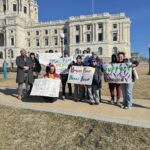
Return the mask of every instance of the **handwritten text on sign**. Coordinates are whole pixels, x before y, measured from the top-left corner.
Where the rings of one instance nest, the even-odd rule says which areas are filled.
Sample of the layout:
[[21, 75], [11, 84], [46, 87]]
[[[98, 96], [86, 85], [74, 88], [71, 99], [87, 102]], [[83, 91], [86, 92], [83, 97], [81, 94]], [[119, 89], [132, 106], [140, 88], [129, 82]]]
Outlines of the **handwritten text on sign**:
[[51, 58], [50, 63], [55, 65], [56, 69], [56, 71], [59, 75], [60, 73], [63, 74], [68, 74], [68, 66], [73, 60], [73, 58], [71, 57], [64, 57], [66, 58], [52, 59]]
[[35, 79], [32, 90], [30, 95], [35, 96], [40, 96], [53, 97], [57, 97], [59, 96], [60, 84], [61, 83], [60, 79], [53, 79], [49, 78], [46, 78], [42, 79]]
[[104, 78], [106, 82], [113, 83], [131, 83], [132, 81], [132, 70], [131, 63], [114, 63], [112, 64], [107, 64], [103, 65], [104, 71]]
[[80, 84], [91, 85], [93, 80], [93, 77], [95, 69], [91, 67], [74, 66], [73, 66], [72, 66], [69, 71], [68, 82], [69, 83]]
[[46, 66], [49, 65], [51, 59], [57, 59], [61, 57], [61, 53], [38, 53], [38, 56], [40, 64], [42, 64]]

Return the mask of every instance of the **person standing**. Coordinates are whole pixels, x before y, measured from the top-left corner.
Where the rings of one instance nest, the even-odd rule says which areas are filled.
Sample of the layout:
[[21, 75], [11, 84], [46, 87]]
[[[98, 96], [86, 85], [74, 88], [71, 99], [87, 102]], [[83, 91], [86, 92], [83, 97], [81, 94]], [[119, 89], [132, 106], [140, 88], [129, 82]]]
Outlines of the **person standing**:
[[[60, 74], [62, 85], [62, 99], [64, 100], [66, 97], [66, 86], [68, 78], [69, 70], [71, 66], [70, 64], [67, 69], [68, 70], [64, 70], [66, 71]], [[72, 95], [72, 88], [70, 83], [68, 83], [69, 95], [70, 98]], [[68, 56], [67, 52], [66, 54], [65, 52], [64, 58], [67, 58]]]
[[[84, 90], [84, 85], [76, 84], [74, 84], [74, 97], [75, 101], [78, 101], [83, 99], [84, 97], [84, 93], [85, 95]], [[79, 54], [76, 59], [76, 63], [73, 64], [73, 66], [84, 66], [83, 61], [82, 63], [82, 58]]]
[[[39, 74], [41, 70], [41, 66], [38, 60], [35, 56], [35, 53], [30, 53], [30, 58], [33, 64], [33, 69], [32, 67], [33, 73], [33, 78], [34, 80], [37, 79]], [[30, 89], [28, 93], [30, 94], [30, 93], [32, 89], [33, 84], [31, 82], [30, 87]]]
[[[109, 83], [109, 88], [111, 96], [111, 98], [110, 103], [113, 104], [115, 103], [115, 89], [116, 91], [116, 96], [117, 94], [116, 103], [119, 107], [120, 106], [120, 102], [121, 92], [121, 85], [117, 83]], [[117, 63], [117, 57], [114, 53], [111, 58], [111, 64]]]
[[30, 58], [28, 56], [27, 58], [26, 51], [25, 49], [22, 49], [20, 52], [21, 55], [16, 58], [17, 71], [16, 82], [17, 84], [18, 82], [18, 99], [21, 100], [23, 96], [23, 83], [25, 83], [26, 87], [26, 93], [28, 93], [28, 88], [29, 84], [32, 84], [33, 82], [33, 71], [32, 73], [33, 64]]
[[131, 63], [132, 71], [132, 82], [130, 83], [125, 83], [121, 84], [122, 91], [123, 97], [123, 105], [121, 107], [125, 109], [130, 109], [132, 106], [133, 96], [132, 98], [133, 89], [135, 81], [135, 77], [133, 72], [133, 68], [137, 66], [138, 66], [139, 62], [135, 61], [134, 62], [130, 61], [129, 60], [125, 58], [125, 53], [123, 52], [119, 52], [118, 55], [118, 63]]
[[102, 73], [101, 69], [97, 66], [97, 63], [96, 58], [92, 58], [94, 59], [91, 59], [91, 67], [95, 68], [95, 71], [93, 77], [92, 85], [87, 85], [88, 91], [88, 93], [90, 101], [89, 103], [92, 105], [94, 104], [98, 105], [100, 103], [101, 99], [100, 100], [101, 95], [102, 81]]

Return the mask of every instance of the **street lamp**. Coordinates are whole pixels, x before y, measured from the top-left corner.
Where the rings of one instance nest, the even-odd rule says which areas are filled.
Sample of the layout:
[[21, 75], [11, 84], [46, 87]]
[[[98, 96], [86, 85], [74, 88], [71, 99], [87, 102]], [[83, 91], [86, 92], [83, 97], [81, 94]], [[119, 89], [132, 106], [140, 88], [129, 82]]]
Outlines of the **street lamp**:
[[60, 33], [61, 43], [61, 49], [63, 59], [64, 57], [64, 52], [63, 48], [64, 42], [64, 37], [65, 37], [64, 33]]
[[7, 80], [7, 64], [6, 57], [7, 59], [6, 50], [6, 30], [5, 23], [3, 23], [3, 27], [4, 41], [4, 56], [3, 69], [3, 74], [4, 80]]
[[150, 75], [150, 45], [148, 46], [149, 50], [149, 70], [148, 75]]

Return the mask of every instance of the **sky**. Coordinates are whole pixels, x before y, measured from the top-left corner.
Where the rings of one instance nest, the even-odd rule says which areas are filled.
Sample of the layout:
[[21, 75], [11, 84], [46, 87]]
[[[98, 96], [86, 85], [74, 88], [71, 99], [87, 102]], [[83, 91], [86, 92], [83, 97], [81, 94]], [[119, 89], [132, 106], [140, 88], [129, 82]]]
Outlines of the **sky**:
[[[94, 0], [94, 13], [101, 13], [108, 12], [114, 14], [120, 13], [121, 12], [125, 12], [126, 16], [130, 17], [131, 21], [131, 50], [135, 52], [140, 52], [141, 55], [148, 58], [149, 55], [148, 50], [148, 45], [150, 45], [150, 0]], [[92, 14], [92, 0], [36, 0], [38, 1], [39, 9], [39, 21], [41, 22], [53, 20], [60, 20], [67, 19], [71, 16], [89, 15]]]

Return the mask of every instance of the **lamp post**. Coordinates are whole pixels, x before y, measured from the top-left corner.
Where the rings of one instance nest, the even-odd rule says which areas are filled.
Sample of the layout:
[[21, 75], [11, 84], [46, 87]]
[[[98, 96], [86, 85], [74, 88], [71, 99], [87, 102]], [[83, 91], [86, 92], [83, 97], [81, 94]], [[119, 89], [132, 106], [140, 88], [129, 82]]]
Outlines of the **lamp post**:
[[61, 43], [61, 51], [63, 59], [64, 57], [64, 49], [63, 51], [64, 47], [63, 49], [64, 41], [64, 37], [65, 37], [64, 33], [60, 33]]
[[3, 69], [3, 76], [4, 80], [7, 80], [7, 64], [6, 57], [7, 59], [6, 50], [6, 31], [5, 24], [3, 24], [3, 28], [4, 40], [4, 56]]
[[148, 75], [150, 75], [150, 45], [148, 46], [149, 50], [149, 70]]

